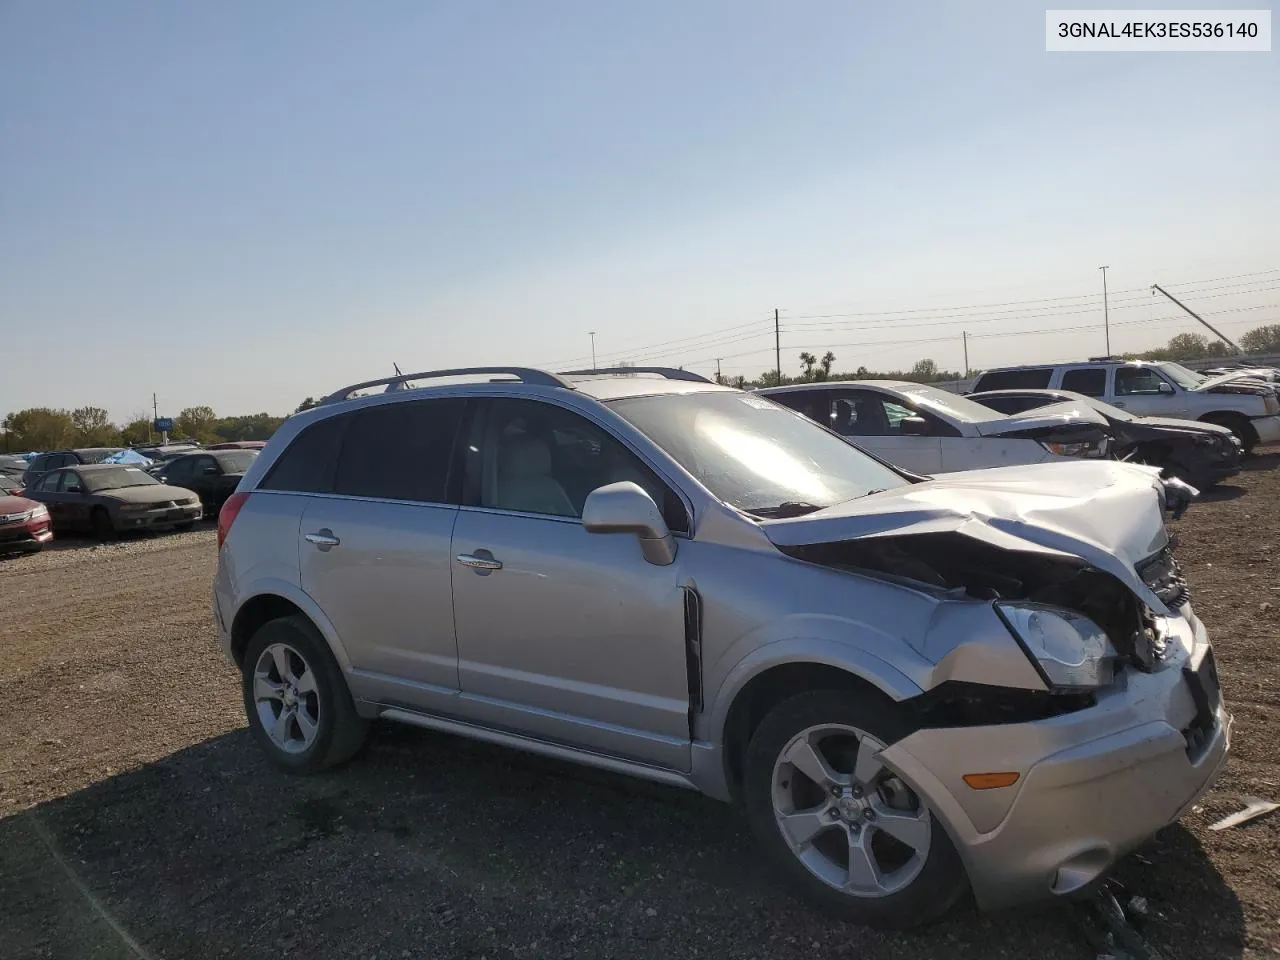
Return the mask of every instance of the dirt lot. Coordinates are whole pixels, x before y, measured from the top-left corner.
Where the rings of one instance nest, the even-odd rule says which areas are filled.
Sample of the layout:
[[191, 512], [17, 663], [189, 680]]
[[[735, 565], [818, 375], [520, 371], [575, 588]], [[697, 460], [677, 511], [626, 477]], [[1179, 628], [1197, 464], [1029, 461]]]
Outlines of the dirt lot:
[[[378, 729], [366, 754], [343, 770], [307, 780], [283, 776], [263, 762], [244, 729], [236, 676], [216, 653], [207, 597], [216, 553], [211, 530], [99, 546], [71, 540], [39, 556], [0, 562], [0, 957], [195, 957], [400, 958], [630, 957], [1093, 958], [1077, 908], [1061, 904], [982, 917], [968, 908], [926, 931], [890, 936], [832, 922], [781, 892], [755, 858], [745, 828], [730, 808], [687, 794], [408, 729]], [[1216, 640], [1226, 696], [1237, 717], [1235, 748], [1227, 773], [1205, 804], [1120, 867], [1119, 879], [1151, 903], [1147, 939], [1170, 959], [1280, 956], [1280, 814], [1219, 834], [1205, 828], [1251, 795], [1280, 800], [1280, 469], [1272, 453], [1177, 525], [1195, 604]]]

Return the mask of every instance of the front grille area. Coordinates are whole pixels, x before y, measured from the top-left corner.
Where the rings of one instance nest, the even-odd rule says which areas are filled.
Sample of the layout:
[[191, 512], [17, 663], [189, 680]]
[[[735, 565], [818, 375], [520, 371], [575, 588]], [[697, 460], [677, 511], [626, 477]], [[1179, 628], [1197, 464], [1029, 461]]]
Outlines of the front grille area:
[[1177, 609], [1189, 601], [1190, 595], [1188, 585], [1175, 558], [1168, 547], [1139, 564], [1137, 571], [1141, 578], [1170, 609]]

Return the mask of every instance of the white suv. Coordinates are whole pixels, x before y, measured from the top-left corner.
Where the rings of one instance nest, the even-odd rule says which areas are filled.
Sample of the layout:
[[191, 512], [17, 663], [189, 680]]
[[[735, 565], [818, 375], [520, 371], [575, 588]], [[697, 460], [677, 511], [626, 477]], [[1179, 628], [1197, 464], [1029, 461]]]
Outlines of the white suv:
[[1065, 389], [1100, 399], [1137, 415], [1199, 420], [1227, 427], [1238, 437], [1247, 452], [1258, 444], [1280, 443], [1280, 401], [1272, 385], [1234, 373], [1208, 378], [1174, 362], [1126, 361], [1106, 358], [1073, 363], [1007, 367], [985, 371], [974, 381], [972, 392], [1009, 389]]

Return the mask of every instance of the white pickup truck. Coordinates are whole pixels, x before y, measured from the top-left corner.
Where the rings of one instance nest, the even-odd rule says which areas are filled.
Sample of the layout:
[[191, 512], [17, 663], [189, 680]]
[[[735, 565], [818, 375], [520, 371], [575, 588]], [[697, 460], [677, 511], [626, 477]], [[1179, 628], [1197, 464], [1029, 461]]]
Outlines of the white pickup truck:
[[1247, 451], [1259, 444], [1280, 443], [1280, 399], [1275, 385], [1234, 372], [1207, 378], [1176, 363], [1102, 359], [1073, 363], [1008, 367], [985, 371], [974, 381], [972, 392], [1006, 389], [1054, 389], [1069, 390], [1095, 397], [1137, 415], [1197, 420], [1218, 424], [1232, 430]]

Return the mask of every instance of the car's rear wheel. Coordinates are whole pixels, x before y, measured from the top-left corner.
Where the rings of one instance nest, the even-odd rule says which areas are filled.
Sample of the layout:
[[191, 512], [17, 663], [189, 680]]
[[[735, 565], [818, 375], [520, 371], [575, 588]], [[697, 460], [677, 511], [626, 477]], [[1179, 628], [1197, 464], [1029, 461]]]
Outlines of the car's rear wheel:
[[268, 621], [251, 637], [242, 662], [242, 685], [245, 707], [251, 732], [267, 755], [278, 765], [291, 772], [311, 773], [345, 762], [359, 750], [367, 736], [368, 722], [358, 715], [342, 673], [324, 640], [304, 617], [294, 616]]
[[892, 703], [876, 695], [834, 690], [804, 692], [780, 704], [764, 718], [750, 741], [744, 771], [744, 800], [751, 827], [790, 882], [806, 896], [854, 922], [898, 929], [927, 922], [944, 914], [967, 890], [967, 878], [956, 850], [927, 803], [878, 758], [880, 750], [910, 731]]
[[91, 530], [95, 538], [103, 542], [108, 542], [117, 538], [117, 532], [108, 511], [104, 508], [98, 507], [92, 511], [90, 519]]

